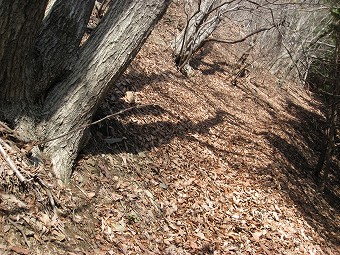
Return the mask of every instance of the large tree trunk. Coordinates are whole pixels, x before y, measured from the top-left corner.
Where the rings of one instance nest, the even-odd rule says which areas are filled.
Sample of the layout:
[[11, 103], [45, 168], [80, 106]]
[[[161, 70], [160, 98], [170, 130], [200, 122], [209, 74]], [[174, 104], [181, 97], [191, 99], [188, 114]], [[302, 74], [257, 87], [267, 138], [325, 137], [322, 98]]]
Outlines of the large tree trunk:
[[46, 6], [48, 0], [35, 0], [25, 4], [23, 1], [17, 0], [4, 0], [0, 2], [0, 56], [0, 101], [2, 105], [9, 102], [16, 102], [27, 99], [33, 80], [33, 67], [32, 69], [33, 60], [32, 56], [37, 29], [41, 24]]
[[35, 75], [36, 79], [36, 83], [34, 87], [35, 96], [44, 96], [44, 92], [45, 90], [59, 81], [72, 70], [72, 65], [75, 60], [75, 56], [78, 52], [80, 43], [86, 29], [88, 21], [95, 3], [95, 0], [88, 0], [84, 1], [74, 0], [55, 0], [53, 5], [50, 7], [51, 9], [47, 14], [39, 31], [39, 36], [37, 39], [35, 46], [36, 54], [35, 59], [36, 71]]
[[[110, 9], [86, 43], [80, 47], [79, 43], [85, 29], [94, 1], [56, 0], [44, 19], [46, 3], [30, 4], [21, 8], [19, 3], [15, 4], [10, 3], [22, 1], [4, 0], [0, 2], [0, 30], [7, 40], [0, 38], [0, 66], [6, 70], [17, 70], [18, 66], [29, 70], [32, 65], [32, 77], [25, 75], [18, 71], [21, 82], [12, 81], [12, 74], [1, 70], [0, 77], [0, 97], [4, 103], [0, 107], [0, 117], [6, 118], [16, 124], [19, 131], [30, 139], [43, 140], [50, 140], [66, 133], [67, 135], [44, 144], [43, 151], [51, 160], [55, 175], [64, 181], [68, 181], [70, 177], [73, 163], [80, 149], [86, 142], [85, 130], [71, 131], [90, 122], [94, 113], [106, 93], [136, 55], [157, 21], [163, 14], [170, 0], [150, 0], [146, 1], [130, 0], [122, 1], [114, 0]], [[13, 45], [13, 41], [18, 39], [22, 31], [15, 35], [6, 29], [9, 21], [16, 31], [25, 23], [28, 27], [26, 33], [31, 32], [29, 42], [22, 45]], [[15, 54], [17, 49], [26, 53], [25, 57], [17, 53], [21, 59], [12, 60], [11, 54], [7, 53], [8, 48]], [[15, 14], [22, 11], [22, 20], [7, 20]], [[16, 115], [10, 116], [8, 109], [12, 108]], [[38, 36], [31, 31], [40, 31]], [[26, 107], [17, 106], [23, 102]], [[23, 111], [18, 112], [19, 107]], [[40, 7], [39, 11], [35, 10]]]

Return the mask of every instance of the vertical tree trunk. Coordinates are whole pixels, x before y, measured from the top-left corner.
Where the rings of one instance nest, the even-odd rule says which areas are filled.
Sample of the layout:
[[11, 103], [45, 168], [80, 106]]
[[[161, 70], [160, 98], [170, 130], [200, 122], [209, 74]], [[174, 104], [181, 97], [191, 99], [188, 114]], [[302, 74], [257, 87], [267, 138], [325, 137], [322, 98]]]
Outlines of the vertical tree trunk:
[[198, 2], [197, 10], [188, 17], [187, 23], [185, 27], [176, 39], [174, 43], [174, 49], [175, 61], [178, 68], [182, 73], [188, 76], [190, 71], [189, 61], [190, 61], [194, 53], [198, 51], [202, 46], [204, 42], [214, 31], [220, 22], [221, 20], [221, 15], [224, 11], [223, 8], [226, 4], [216, 4], [217, 0], [204, 0]]
[[86, 30], [87, 24], [94, 6], [95, 0], [88, 0], [84, 1], [74, 0], [56, 0], [50, 8], [50, 10], [44, 20], [36, 43], [35, 44], [36, 55], [35, 60], [35, 77], [34, 96], [35, 98], [45, 96], [43, 92], [55, 83], [59, 81], [71, 71], [75, 57], [79, 50], [80, 43]]
[[335, 148], [335, 144], [336, 128], [338, 115], [339, 99], [335, 96], [340, 94], [340, 80], [339, 82], [340, 76], [340, 19], [336, 23], [338, 27], [335, 30], [335, 37], [336, 37], [334, 62], [335, 66], [335, 70], [333, 80], [334, 84], [333, 85], [333, 90], [332, 92], [335, 97], [331, 97], [330, 116], [328, 121], [329, 127], [329, 136], [327, 137], [328, 141], [328, 147], [325, 154], [324, 173], [324, 179], [327, 180], [330, 172], [330, 167]]
[[331, 80], [333, 83], [333, 88], [331, 92], [329, 103], [329, 112], [327, 120], [327, 126], [328, 124], [325, 146], [319, 157], [318, 163], [315, 170], [316, 174], [320, 177], [321, 172], [324, 171], [323, 176], [323, 180], [327, 181], [330, 170], [332, 158], [334, 154], [335, 148], [335, 139], [337, 131], [338, 115], [339, 105], [340, 103], [337, 97], [340, 93], [340, 32], [340, 20], [333, 24], [337, 24], [338, 28], [335, 28], [335, 43], [334, 66], [334, 74], [332, 74]]
[[33, 85], [33, 64], [32, 59], [35, 39], [39, 28], [43, 19], [45, 10], [47, 4], [47, 0], [20, 1], [21, 0], [2, 0], [0, 3], [0, 64], [0, 104], [11, 103], [28, 99], [30, 90]]

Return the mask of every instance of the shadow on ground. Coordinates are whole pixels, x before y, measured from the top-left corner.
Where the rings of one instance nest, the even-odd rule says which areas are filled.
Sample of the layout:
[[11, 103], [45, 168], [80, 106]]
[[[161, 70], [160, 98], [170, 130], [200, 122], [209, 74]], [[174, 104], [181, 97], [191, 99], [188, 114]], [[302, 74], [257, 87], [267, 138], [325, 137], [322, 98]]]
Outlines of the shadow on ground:
[[190, 64], [194, 69], [199, 70], [200, 70], [203, 75], [213, 75], [217, 73], [224, 73], [228, 71], [227, 67], [231, 68], [230, 67], [230, 66], [227, 62], [223, 61], [214, 61], [213, 63], [209, 63], [203, 59], [210, 54], [211, 54], [212, 50], [212, 46], [209, 47], [205, 47], [197, 54], [196, 54], [190, 62]]
[[[275, 168], [279, 170], [281, 176], [279, 176], [281, 187], [288, 195], [309, 223], [321, 236], [337, 245], [340, 243], [339, 235], [340, 231], [339, 213], [340, 211], [340, 198], [338, 192], [340, 183], [339, 174], [339, 166], [333, 161], [332, 170], [328, 183], [324, 186], [320, 182], [313, 174], [317, 161], [324, 135], [320, 131], [316, 129], [315, 124], [321, 122], [320, 116], [308, 111], [300, 106], [289, 102], [287, 107], [287, 111], [297, 118], [293, 121], [282, 121], [282, 125], [286, 127], [284, 137], [270, 132], [265, 133], [266, 138], [275, 149], [276, 164]], [[271, 172], [266, 174], [272, 174]]]
[[[274, 162], [274, 168], [278, 170], [274, 173], [271, 168], [261, 169], [258, 174], [269, 175], [279, 180], [281, 188], [289, 197], [312, 227], [322, 236], [336, 245], [340, 242], [338, 234], [340, 231], [339, 224], [340, 197], [336, 192], [339, 188], [339, 165], [332, 163], [332, 173], [328, 186], [322, 187], [312, 174], [317, 161], [321, 146], [323, 135], [315, 125], [322, 122], [319, 115], [309, 111], [288, 100], [286, 111], [296, 118], [284, 119], [279, 119], [276, 114], [271, 114], [276, 124], [280, 125], [283, 135], [268, 131], [256, 134], [265, 138], [274, 150], [274, 154], [269, 156]], [[152, 105], [142, 108], [134, 109], [113, 120], [106, 121], [94, 128], [91, 144], [85, 149], [84, 154], [109, 153], [113, 155], [118, 153], [125, 152], [134, 154], [169, 144], [173, 139], [178, 138], [196, 142], [212, 151], [217, 155], [222, 157], [227, 154], [236, 154], [237, 152], [222, 150], [210, 143], [196, 138], [195, 134], [209, 134], [210, 129], [223, 123], [227, 123], [244, 130], [251, 130], [242, 120], [233, 114], [224, 110], [216, 110], [214, 115], [195, 123], [184, 116], [176, 115], [157, 105]], [[124, 78], [128, 82], [115, 94], [116, 100], [107, 103], [116, 111], [131, 106], [116, 98], [122, 97], [125, 91], [131, 89], [138, 92], [146, 85], [169, 79], [176, 74], [168, 73], [159, 75], [137, 75], [132, 73]], [[120, 142], [109, 144], [104, 142], [106, 137], [124, 138]], [[142, 117], [135, 121], [124, 121], [125, 118], [138, 117]], [[169, 121], [161, 120], [167, 114]], [[166, 95], [162, 95], [170, 101], [174, 100]], [[129, 83], [130, 78], [134, 80], [133, 85]], [[224, 134], [220, 139], [227, 139]], [[259, 154], [262, 147], [257, 147]], [[238, 154], [240, 156], [252, 156]], [[103, 117], [99, 114], [97, 118]]]
[[[102, 134], [103, 137], [124, 137], [123, 141], [115, 144], [107, 145], [103, 152], [114, 153], [124, 152], [136, 154], [142, 151], [148, 151], [153, 148], [168, 144], [175, 138], [178, 138], [190, 140], [195, 140], [192, 135], [197, 134], [207, 134], [209, 129], [226, 121], [237, 124], [238, 123], [242, 123], [242, 121], [228, 112], [217, 110], [214, 116], [201, 121], [202, 122], [195, 123], [188, 119], [178, 117], [158, 106], [148, 106], [144, 108], [132, 110], [129, 114], [137, 116], [137, 115], [150, 116], [158, 116], [165, 114], [174, 118], [177, 119], [177, 122], [169, 121], [159, 121], [142, 124], [132, 122], [124, 123], [118, 120], [111, 120], [101, 127], [97, 128], [96, 132]], [[219, 150], [212, 145], [196, 140], [203, 145], [217, 152]], [[93, 151], [90, 153], [100, 153], [100, 151]]]

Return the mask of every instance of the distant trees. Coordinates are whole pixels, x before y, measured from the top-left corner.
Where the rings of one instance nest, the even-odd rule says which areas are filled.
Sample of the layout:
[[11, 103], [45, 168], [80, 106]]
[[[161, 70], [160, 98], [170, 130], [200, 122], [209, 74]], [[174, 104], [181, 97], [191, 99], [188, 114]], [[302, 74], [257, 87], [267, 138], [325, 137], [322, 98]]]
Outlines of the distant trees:
[[204, 46], [207, 42], [211, 42], [233, 44], [241, 42], [254, 35], [264, 31], [269, 30], [276, 26], [272, 23], [249, 32], [249, 34], [231, 41], [230, 38], [213, 38], [212, 34], [218, 27], [222, 20], [232, 17], [236, 12], [248, 10], [250, 11], [254, 8], [261, 6], [254, 2], [242, 0], [193, 0], [184, 0], [184, 6], [186, 18], [186, 24], [184, 28], [176, 38], [173, 44], [175, 61], [177, 67], [184, 75], [189, 76], [191, 69], [189, 62], [195, 53]]
[[333, 157], [340, 154], [337, 150], [340, 146], [340, 133], [339, 135], [340, 123], [339, 113], [340, 111], [340, 7], [334, 7], [329, 11], [332, 16], [332, 21], [328, 27], [329, 33], [319, 42], [322, 42], [322, 51], [316, 56], [311, 69], [309, 80], [316, 91], [323, 95], [326, 108], [326, 124], [324, 144], [315, 171], [318, 176], [323, 172], [324, 179], [327, 179], [330, 171], [330, 167]]
[[37, 0], [26, 2], [15, 0], [2, 0], [0, 6], [0, 121], [6, 122], [16, 129], [22, 141], [31, 145], [36, 145], [35, 150], [40, 149], [46, 157], [50, 159], [56, 176], [64, 181], [68, 181], [70, 177], [73, 163], [80, 149], [87, 143], [87, 126], [91, 121], [93, 115], [109, 89], [123, 72], [142, 46], [157, 21], [166, 9], [171, 0], [154, 0], [142, 1], [136, 0], [116, 1], [110, 1], [111, 6], [99, 24], [91, 34], [89, 39], [84, 43], [83, 39], [91, 13], [95, 4], [95, 0], [80, 1], [76, 0]]
[[[310, 88], [322, 96], [324, 104], [326, 110], [325, 114], [326, 118], [324, 131], [323, 145], [320, 149], [320, 155], [316, 165], [314, 174], [327, 180], [330, 170], [333, 157], [340, 153], [336, 149], [339, 138], [339, 118], [340, 92], [340, 75], [339, 56], [340, 28], [339, 1], [320, 1], [308, 0], [306, 1], [293, 1], [282, 3], [275, 1], [275, 4], [268, 5], [269, 9], [265, 10], [257, 9], [252, 13], [254, 22], [253, 26], [258, 26], [269, 20], [276, 24], [279, 23], [283, 24], [270, 31], [266, 31], [259, 36], [256, 42], [255, 53], [261, 61], [260, 65], [266, 66], [283, 81], [286, 79], [294, 79]], [[258, 17], [260, 16], [265, 19], [255, 19], [254, 16]]]
[[[315, 174], [319, 176], [322, 172], [326, 180], [328, 175], [332, 158], [336, 150], [339, 132], [340, 77], [339, 54], [340, 14], [338, 1], [327, 0], [323, 1], [313, 0], [287, 1], [279, 0], [273, 1], [257, 0], [184, 0], [184, 6], [186, 18], [186, 25], [173, 42], [175, 62], [178, 68], [184, 75], [189, 76], [191, 72], [190, 61], [196, 52], [209, 42], [233, 44], [242, 42], [252, 37], [256, 37], [250, 45], [249, 49], [256, 58], [255, 64], [266, 67], [281, 79], [295, 79], [303, 84], [307, 84], [323, 95], [325, 99], [325, 105], [327, 109], [324, 145], [321, 151], [318, 163], [315, 168]], [[243, 29], [242, 35], [236, 38], [216, 38], [213, 33], [223, 21], [234, 24]]]
[[[279, 75], [283, 78], [288, 77], [295, 77], [302, 81], [306, 79], [315, 49], [318, 45], [319, 39], [323, 37], [325, 32], [325, 28], [329, 22], [329, 16], [327, 11], [330, 5], [321, 3], [315, 0], [288, 1], [278, 0], [274, 1], [258, 0], [184, 0], [184, 7], [186, 18], [186, 25], [176, 38], [173, 44], [175, 61], [179, 71], [187, 75], [191, 69], [189, 63], [195, 53], [200, 49], [208, 42], [234, 44], [242, 42], [256, 36], [256, 47], [251, 47], [256, 51], [257, 59], [270, 68], [272, 72]], [[213, 34], [222, 22], [227, 23], [227, 27], [236, 26], [241, 29], [241, 33], [235, 38], [217, 37]]]

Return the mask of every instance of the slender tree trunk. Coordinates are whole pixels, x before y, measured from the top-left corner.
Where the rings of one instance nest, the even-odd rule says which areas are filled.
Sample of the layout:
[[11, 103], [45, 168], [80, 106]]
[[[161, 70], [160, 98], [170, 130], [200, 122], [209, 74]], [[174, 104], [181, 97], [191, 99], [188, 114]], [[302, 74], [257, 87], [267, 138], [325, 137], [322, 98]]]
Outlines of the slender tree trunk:
[[331, 80], [333, 81], [333, 88], [331, 92], [330, 100], [329, 112], [327, 120], [328, 127], [327, 130], [327, 135], [326, 139], [325, 146], [319, 157], [318, 163], [315, 169], [315, 173], [319, 176], [323, 170], [323, 180], [327, 181], [330, 170], [332, 158], [334, 154], [335, 148], [335, 140], [337, 132], [338, 114], [339, 104], [339, 100], [336, 96], [340, 94], [340, 79], [339, 81], [340, 75], [340, 33], [339, 31], [335, 34], [336, 38], [334, 60], [334, 64], [335, 68], [333, 76]]
[[339, 82], [340, 74], [340, 21], [338, 21], [338, 29], [336, 33], [336, 40], [334, 62], [335, 66], [335, 70], [333, 80], [334, 82], [332, 94], [335, 96], [331, 98], [330, 117], [328, 121], [329, 125], [329, 136], [327, 137], [328, 141], [328, 147], [326, 151], [324, 166], [324, 179], [327, 180], [330, 172], [330, 167], [332, 159], [335, 149], [335, 140], [337, 129], [336, 127], [337, 123], [339, 103], [339, 99], [335, 95], [340, 95], [340, 80]]
[[221, 16], [224, 11], [224, 4], [217, 5], [215, 0], [204, 0], [198, 2], [198, 6], [196, 12], [192, 13], [190, 17], [188, 17], [187, 23], [185, 27], [176, 39], [173, 46], [174, 48], [175, 61], [177, 66], [182, 73], [188, 76], [190, 72], [190, 68], [189, 63], [194, 53], [198, 51], [203, 45], [206, 39], [212, 34], [219, 24], [221, 20]]

